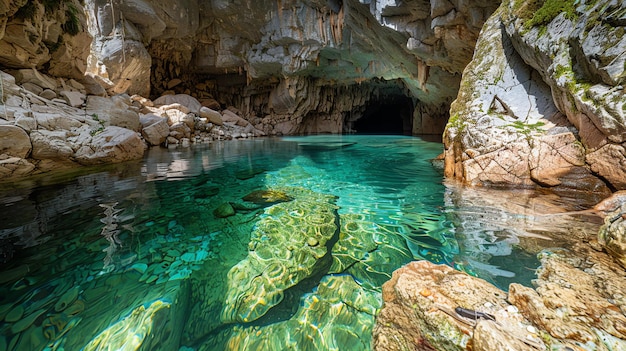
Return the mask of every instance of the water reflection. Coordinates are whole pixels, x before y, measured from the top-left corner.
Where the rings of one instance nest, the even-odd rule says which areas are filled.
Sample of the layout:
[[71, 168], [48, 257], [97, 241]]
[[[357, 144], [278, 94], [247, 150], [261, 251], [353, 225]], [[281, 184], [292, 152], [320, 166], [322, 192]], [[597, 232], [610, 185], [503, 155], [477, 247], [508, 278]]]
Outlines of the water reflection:
[[[501, 191], [470, 189], [442, 183], [441, 172], [430, 163], [441, 151], [441, 144], [408, 137], [376, 136], [321, 136], [222, 142], [194, 148], [170, 150], [152, 148], [145, 160], [91, 170], [86, 174], [63, 174], [2, 186], [0, 200], [0, 350], [95, 349], [99, 339], [121, 346], [130, 338], [139, 341], [144, 349], [163, 350], [205, 350], [295, 347], [317, 349], [368, 349], [371, 328], [381, 301], [381, 287], [394, 270], [413, 259], [426, 259], [455, 267], [488, 280], [505, 289], [511, 281], [529, 284], [538, 263], [534, 255], [544, 247], [569, 245], [572, 233], [595, 235], [598, 223], [565, 216], [549, 217], [541, 215], [593, 204], [595, 199], [565, 198], [525, 191]], [[285, 193], [283, 204], [249, 202], [250, 195], [269, 190]], [[255, 307], [224, 314], [227, 297], [239, 305]], [[317, 220], [325, 219], [324, 236]], [[281, 292], [263, 293], [280, 286]], [[272, 242], [284, 237], [294, 241]]]

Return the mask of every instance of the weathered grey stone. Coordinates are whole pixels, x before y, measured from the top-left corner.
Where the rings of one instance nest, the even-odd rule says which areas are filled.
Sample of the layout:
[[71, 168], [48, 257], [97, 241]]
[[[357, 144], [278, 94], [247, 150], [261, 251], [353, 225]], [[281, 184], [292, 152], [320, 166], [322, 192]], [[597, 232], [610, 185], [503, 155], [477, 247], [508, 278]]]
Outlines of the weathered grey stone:
[[44, 89], [49, 89], [54, 90], [57, 88], [57, 84], [56, 80], [46, 75], [41, 73], [34, 69], [21, 69], [14, 72], [15, 79], [17, 84], [31, 83], [36, 85]]
[[60, 96], [66, 101], [68, 105], [75, 107], [80, 107], [84, 104], [86, 97], [85, 95], [77, 91], [60, 91]]
[[108, 126], [100, 133], [94, 136], [89, 146], [85, 146], [78, 150], [74, 156], [77, 162], [85, 165], [121, 162], [141, 158], [145, 150], [145, 145], [136, 132], [128, 129], [115, 126]]
[[152, 122], [147, 125], [144, 124], [144, 126], [142, 130], [142, 134], [145, 140], [151, 145], [159, 145], [165, 142], [166, 139], [170, 132], [170, 128], [167, 122], [167, 119], [156, 116], [152, 116], [151, 121]]
[[158, 106], [162, 105], [166, 105], [179, 104], [188, 108], [190, 112], [192, 112], [199, 115], [199, 111], [202, 106], [199, 101], [195, 98], [191, 96], [184, 94], [177, 94], [175, 95], [164, 95], [154, 100], [153, 101], [154, 105]]
[[40, 96], [45, 99], [50, 100], [57, 98], [57, 95], [55, 91], [48, 89], [46, 89], [41, 92]]
[[219, 112], [204, 106], [200, 108], [199, 112], [199, 116], [205, 118], [211, 123], [218, 125], [223, 125], [223, 122], [221, 114]]
[[30, 139], [27, 133], [20, 127], [8, 125], [0, 125], [0, 154], [4, 154], [20, 158], [27, 158], [32, 150], [32, 147]]
[[97, 120], [98, 123], [102, 122], [106, 126], [116, 126], [129, 129], [136, 131], [140, 131], [141, 125], [138, 113], [129, 109], [131, 101], [129, 97], [124, 95], [120, 95], [110, 98], [89, 95], [87, 99], [87, 104], [86, 109], [88, 115]]
[[57, 130], [53, 131], [47, 130], [37, 130], [31, 132], [30, 136], [33, 148], [32, 151], [32, 158], [41, 160], [45, 159], [68, 160], [73, 155], [74, 151], [71, 146], [67, 141], [67, 130]]

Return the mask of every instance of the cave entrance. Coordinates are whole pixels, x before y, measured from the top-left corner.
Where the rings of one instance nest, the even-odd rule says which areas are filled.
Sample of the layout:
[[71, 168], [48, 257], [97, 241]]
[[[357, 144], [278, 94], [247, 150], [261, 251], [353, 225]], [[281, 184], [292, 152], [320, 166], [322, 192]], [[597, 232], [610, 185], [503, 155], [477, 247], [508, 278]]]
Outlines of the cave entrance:
[[359, 134], [393, 134], [412, 135], [413, 103], [409, 97], [403, 96], [394, 96], [392, 97], [387, 97], [377, 101], [373, 101], [368, 104], [360, 118], [353, 122], [352, 129]]

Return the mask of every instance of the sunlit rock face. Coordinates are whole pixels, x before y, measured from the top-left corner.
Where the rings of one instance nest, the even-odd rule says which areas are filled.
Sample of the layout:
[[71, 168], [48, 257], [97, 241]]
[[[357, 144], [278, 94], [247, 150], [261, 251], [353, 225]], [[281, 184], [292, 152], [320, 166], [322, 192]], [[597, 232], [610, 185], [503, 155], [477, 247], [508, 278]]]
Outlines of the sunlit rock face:
[[[86, 5], [90, 33], [95, 36], [87, 72], [99, 76], [110, 93], [124, 92], [158, 96], [165, 92], [188, 93], [207, 103], [217, 101], [224, 107], [233, 105], [257, 128], [267, 133], [295, 134], [352, 131], [355, 122], [368, 108], [374, 108], [393, 96], [405, 96], [412, 100], [411, 109], [403, 113], [404, 125], [396, 132], [440, 134], [447, 119], [449, 104], [457, 92], [461, 72], [470, 59], [480, 27], [497, 5], [490, 2], [465, 3], [457, 1], [307, 1], [161, 1], [136, 0], [117, 3], [94, 1]], [[384, 124], [386, 116], [377, 116]]]
[[607, 193], [609, 189], [623, 189], [626, 185], [625, 159], [623, 146], [626, 100], [623, 90], [625, 67], [624, 6], [614, 1], [599, 1], [592, 4], [568, 2], [561, 4], [560, 10], [551, 13], [549, 0], [544, 7], [507, 0], [485, 25], [472, 62], [465, 69], [459, 94], [451, 109], [451, 117], [444, 136], [446, 147], [446, 175], [477, 185], [565, 188]]
[[83, 7], [80, 1], [45, 2], [19, 0], [17, 1], [3, 1], [0, 5], [0, 65], [9, 68], [31, 68], [44, 69], [53, 76], [82, 79], [87, 65], [87, 58], [92, 37], [85, 29], [85, 17], [82, 13]]

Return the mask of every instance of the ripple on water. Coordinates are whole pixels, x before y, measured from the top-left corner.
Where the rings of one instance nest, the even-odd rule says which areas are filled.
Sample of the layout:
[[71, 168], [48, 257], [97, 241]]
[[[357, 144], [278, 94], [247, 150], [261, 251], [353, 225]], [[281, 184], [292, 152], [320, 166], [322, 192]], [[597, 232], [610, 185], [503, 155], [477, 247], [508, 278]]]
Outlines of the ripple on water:
[[[538, 263], [534, 255], [546, 246], [566, 246], [572, 233], [595, 233], [598, 224], [577, 221], [568, 216], [546, 219], [538, 214], [576, 207], [576, 199], [546, 196], [525, 192], [504, 192], [462, 188], [442, 183], [442, 174], [429, 163], [442, 149], [441, 145], [410, 137], [376, 136], [321, 136], [218, 143], [176, 152], [152, 148], [146, 160], [114, 167], [94, 169], [88, 174], [41, 182], [42, 186], [17, 186], [0, 190], [0, 254], [6, 254], [8, 262], [3, 264], [0, 291], [0, 344], [11, 350], [78, 349], [106, 340], [141, 344], [144, 349], [160, 350], [281, 349], [287, 348], [368, 350], [376, 312], [381, 306], [381, 287], [395, 269], [412, 260], [421, 258], [453, 266], [506, 288], [510, 282], [530, 283]], [[293, 201], [245, 206], [245, 197], [257, 190], [262, 194], [287, 194]], [[212, 213], [221, 204], [233, 204], [237, 215], [217, 219]], [[248, 306], [235, 312], [223, 309], [230, 295], [235, 306]], [[287, 244], [267, 245], [281, 237], [294, 239]], [[106, 214], [100, 204], [115, 204], [115, 211]], [[242, 289], [242, 294], [231, 294], [234, 288]], [[317, 201], [304, 199], [314, 193]]]

